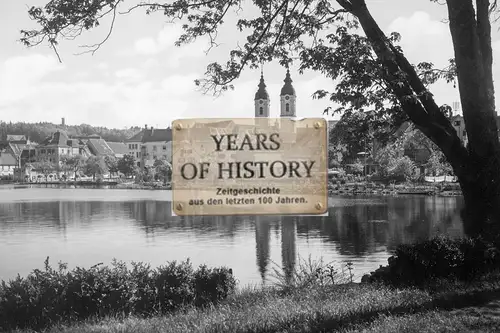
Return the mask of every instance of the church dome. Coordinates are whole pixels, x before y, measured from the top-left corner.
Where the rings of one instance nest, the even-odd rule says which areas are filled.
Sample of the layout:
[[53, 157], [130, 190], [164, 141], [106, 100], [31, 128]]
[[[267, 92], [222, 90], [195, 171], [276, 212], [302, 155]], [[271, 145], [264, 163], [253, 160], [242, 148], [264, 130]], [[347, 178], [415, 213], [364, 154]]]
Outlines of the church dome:
[[295, 90], [292, 84], [293, 81], [292, 81], [289, 70], [288, 68], [287, 71], [286, 76], [284, 80], [285, 83], [281, 90], [281, 92], [280, 96], [288, 95], [292, 95], [295, 96]]
[[266, 83], [265, 85], [263, 74], [261, 74], [261, 77], [260, 82], [258, 86], [259, 88], [255, 95], [255, 99], [253, 100], [261, 100], [259, 99], [269, 100], [269, 95], [266, 89]]

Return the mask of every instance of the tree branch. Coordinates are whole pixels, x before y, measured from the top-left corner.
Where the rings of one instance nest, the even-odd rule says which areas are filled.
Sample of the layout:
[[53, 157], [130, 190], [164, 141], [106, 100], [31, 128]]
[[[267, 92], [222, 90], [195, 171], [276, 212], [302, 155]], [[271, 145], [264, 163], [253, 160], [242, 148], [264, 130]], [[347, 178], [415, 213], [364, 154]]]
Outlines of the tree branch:
[[85, 45], [79, 46], [85, 48], [89, 48], [91, 49], [80, 53], [75, 54], [80, 55], [88, 53], [91, 53], [93, 56], [97, 50], [109, 39], [112, 33], [114, 27], [117, 11], [118, 6], [118, 2], [112, 10], [113, 12], [112, 23], [111, 21], [110, 27], [108, 33], [104, 39], [100, 42], [96, 44], [90, 45]]
[[[397, 97], [402, 107], [415, 125], [435, 143], [440, 147], [448, 159], [452, 164], [457, 175], [464, 175], [463, 165], [468, 158], [468, 154], [450, 123], [439, 110], [430, 94], [420, 94], [427, 90], [419, 79], [414, 69], [403, 55], [392, 45], [373, 18], [367, 9], [363, 4], [362, 6], [353, 8], [353, 14], [357, 16], [377, 56], [383, 64], [386, 71], [384, 75], [385, 79]], [[406, 74], [406, 78], [399, 78], [401, 69]], [[414, 90], [419, 95], [415, 97]]]
[[209, 5], [210, 4], [215, 2], [218, 0], [209, 0], [207, 1], [201, 2], [189, 4], [190, 3], [181, 2], [183, 3], [169, 5], [165, 4], [161, 4], [153, 2], [154, 3], [148, 3], [144, 2], [133, 6], [126, 11], [124, 12], [119, 13], [121, 14], [128, 14], [132, 12], [134, 10], [138, 8], [145, 7], [149, 7], [149, 10], [154, 11], [161, 9], [167, 10], [168, 9], [175, 9], [196, 7]]
[[204, 93], [209, 92], [207, 91], [212, 90], [217, 86], [225, 86], [234, 81], [241, 73], [245, 67], [249, 59], [260, 44], [271, 26], [273, 22], [283, 8], [288, 4], [288, 0], [285, 0], [277, 9], [269, 20], [253, 45], [249, 51], [244, 55], [243, 59], [236, 72], [232, 73], [231, 77], [221, 82], [212, 82], [208, 83], [205, 79], [203, 85], [198, 80], [197, 83], [198, 85], [202, 85], [202, 89]]

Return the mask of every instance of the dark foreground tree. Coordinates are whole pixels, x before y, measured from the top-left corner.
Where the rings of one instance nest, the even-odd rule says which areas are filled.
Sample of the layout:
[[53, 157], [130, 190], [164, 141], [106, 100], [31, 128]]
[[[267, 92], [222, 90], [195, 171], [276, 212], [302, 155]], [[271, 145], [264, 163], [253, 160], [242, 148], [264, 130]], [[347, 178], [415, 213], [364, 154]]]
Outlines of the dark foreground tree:
[[[97, 26], [103, 17], [111, 15], [113, 24], [119, 13], [143, 8], [148, 14], [158, 12], [183, 25], [184, 31], [176, 44], [188, 43], [201, 36], [208, 36], [214, 45], [217, 32], [229, 12], [239, 13], [243, 6], [253, 5], [260, 12], [253, 17], [240, 18], [237, 22], [237, 29], [250, 31], [245, 44], [231, 51], [226, 64], [213, 63], [208, 65], [205, 79], [195, 82], [204, 89], [217, 93], [232, 88], [231, 82], [237, 78], [245, 67], [256, 68], [262, 63], [277, 59], [283, 66], [291, 63], [293, 57], [300, 56], [300, 70], [313, 69], [339, 81], [332, 92], [322, 90], [317, 92], [316, 97], [328, 97], [342, 106], [336, 112], [355, 112], [370, 108], [378, 112], [377, 122], [382, 123], [407, 118], [439, 147], [451, 165], [461, 184], [466, 205], [463, 216], [467, 233], [483, 232], [500, 223], [500, 146], [497, 129], [492, 72], [491, 15], [496, 6], [496, 1], [482, 0], [446, 0], [449, 24], [455, 55], [448, 68], [442, 70], [434, 69], [431, 63], [411, 65], [397, 45], [400, 36], [396, 33], [385, 34], [371, 15], [365, 0], [277, 0], [244, 2], [240, 0], [178, 0], [152, 3], [144, 2], [119, 10], [125, 4], [125, 0], [102, 0], [84, 1], [52, 0], [43, 8], [32, 7], [29, 11], [30, 17], [40, 25], [40, 30], [22, 31], [24, 44], [31, 46], [47, 41], [56, 51], [58, 39], [71, 39], [82, 32]], [[428, 85], [443, 77], [449, 81], [457, 80], [469, 143], [468, 150], [463, 146], [444, 111], [437, 103], [428, 89]], [[103, 43], [90, 46], [90, 52], [97, 50]], [[357, 34], [357, 28], [361, 28], [365, 35]]]

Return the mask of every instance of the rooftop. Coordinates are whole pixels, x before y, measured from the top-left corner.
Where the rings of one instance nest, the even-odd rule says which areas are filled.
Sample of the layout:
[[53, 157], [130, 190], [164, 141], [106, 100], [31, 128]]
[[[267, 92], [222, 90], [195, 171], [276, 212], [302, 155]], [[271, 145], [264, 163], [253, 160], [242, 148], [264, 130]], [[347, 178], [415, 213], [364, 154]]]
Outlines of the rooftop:
[[100, 156], [101, 155], [113, 155], [114, 153], [113, 151], [108, 145], [104, 139], [88, 139], [87, 146], [88, 144], [89, 148], [93, 154]]
[[25, 135], [15, 135], [7, 134], [7, 141], [11, 142], [12, 141], [24, 142], [24, 144], [27, 140]]
[[62, 147], [79, 147], [83, 145], [83, 144], [79, 139], [75, 138], [69, 138], [68, 134], [64, 131], [58, 130], [57, 131], [53, 133], [48, 137], [40, 143], [38, 147], [42, 147], [41, 148], [49, 146]]
[[10, 153], [8, 152], [2, 151], [4, 152], [0, 152], [0, 165], [5, 166], [16, 166], [17, 164], [16, 158]]
[[126, 144], [122, 142], [107, 142], [107, 144], [111, 149], [114, 153], [116, 155], [123, 155], [129, 153], [128, 148]]
[[152, 142], [157, 142], [162, 141], [167, 142], [172, 140], [172, 132], [171, 128], [162, 129], [158, 129], [150, 128], [151, 129], [146, 129], [144, 130], [144, 134], [142, 140], [143, 143]]

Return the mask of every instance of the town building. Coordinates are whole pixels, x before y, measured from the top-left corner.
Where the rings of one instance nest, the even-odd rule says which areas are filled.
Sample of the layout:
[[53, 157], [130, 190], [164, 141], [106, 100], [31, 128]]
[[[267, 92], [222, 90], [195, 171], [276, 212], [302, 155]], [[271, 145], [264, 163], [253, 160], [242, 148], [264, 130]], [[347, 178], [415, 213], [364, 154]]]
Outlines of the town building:
[[[0, 151], [3, 151], [12, 154], [16, 160], [17, 166], [20, 167], [25, 164], [25, 155], [26, 157], [30, 156], [28, 150], [33, 149], [34, 145], [25, 135], [15, 135], [7, 134], [6, 140], [0, 143]], [[34, 150], [32, 150], [32, 156], [34, 156]]]
[[14, 173], [14, 171], [18, 166], [18, 161], [17, 161], [15, 156], [10, 152], [4, 149], [5, 150], [0, 150], [0, 178], [8, 178], [13, 177]]
[[467, 146], [468, 141], [465, 127], [465, 123], [463, 117], [460, 115], [453, 115], [450, 120], [460, 139], [464, 145], [465, 146]]
[[130, 139], [126, 140], [126, 143], [128, 147], [128, 153], [134, 157], [137, 161], [137, 165], [140, 166], [141, 151], [141, 147], [142, 141], [144, 135], [144, 131], [147, 129], [147, 125], [145, 125], [145, 129], [140, 131], [140, 132], [130, 138]]
[[144, 129], [126, 141], [128, 148], [128, 153], [136, 158], [138, 166], [142, 168], [148, 166], [153, 166], [155, 159], [165, 159], [170, 162], [172, 157], [172, 131], [170, 127], [164, 129], [151, 127], [149, 128], [145, 125]]
[[87, 147], [81, 139], [73, 138], [69, 138], [67, 134], [64, 131], [58, 130], [39, 144], [36, 148], [36, 161], [47, 161], [51, 163], [59, 164], [61, 156], [66, 155], [80, 155], [84, 156], [87, 155]]

